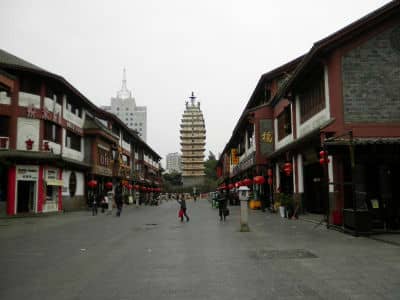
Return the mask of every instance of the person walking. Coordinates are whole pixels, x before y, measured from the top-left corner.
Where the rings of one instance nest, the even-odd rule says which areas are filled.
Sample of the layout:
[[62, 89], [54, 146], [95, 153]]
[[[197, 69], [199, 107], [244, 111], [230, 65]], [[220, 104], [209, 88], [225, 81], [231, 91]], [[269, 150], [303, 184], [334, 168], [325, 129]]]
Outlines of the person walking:
[[218, 205], [220, 221], [224, 221], [225, 222], [227, 214], [227, 199], [226, 195], [222, 190], [219, 195], [217, 200], [219, 205]]
[[116, 216], [120, 217], [122, 211], [123, 203], [122, 187], [119, 184], [116, 189], [115, 195], [115, 199], [117, 210]]
[[186, 217], [186, 221], [189, 222], [189, 216], [187, 214], [187, 210], [186, 203], [184, 197], [183, 193], [182, 195], [181, 193], [180, 197], [178, 193], [176, 201], [180, 204], [180, 208], [181, 212], [180, 215], [181, 221], [182, 223], [184, 219], [184, 215]]
[[101, 212], [104, 213], [107, 208], [108, 200], [106, 192], [103, 192], [101, 199]]
[[97, 204], [98, 206], [97, 199], [96, 200], [97, 196], [96, 195], [92, 190], [89, 195], [90, 203], [91, 201], [92, 212], [92, 216], [93, 216], [97, 215], [98, 211]]

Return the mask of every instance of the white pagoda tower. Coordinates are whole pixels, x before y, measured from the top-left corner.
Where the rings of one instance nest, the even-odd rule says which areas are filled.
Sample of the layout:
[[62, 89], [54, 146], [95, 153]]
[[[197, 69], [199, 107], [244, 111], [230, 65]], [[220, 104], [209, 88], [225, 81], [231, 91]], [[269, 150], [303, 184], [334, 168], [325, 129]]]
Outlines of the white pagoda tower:
[[204, 170], [204, 157], [206, 133], [204, 120], [202, 112], [200, 108], [200, 102], [196, 101], [193, 91], [192, 94], [189, 98], [191, 103], [186, 102], [186, 108], [182, 116], [181, 123], [181, 128], [180, 132], [181, 136], [182, 164], [182, 178], [184, 186], [194, 186], [203, 184], [205, 175]]

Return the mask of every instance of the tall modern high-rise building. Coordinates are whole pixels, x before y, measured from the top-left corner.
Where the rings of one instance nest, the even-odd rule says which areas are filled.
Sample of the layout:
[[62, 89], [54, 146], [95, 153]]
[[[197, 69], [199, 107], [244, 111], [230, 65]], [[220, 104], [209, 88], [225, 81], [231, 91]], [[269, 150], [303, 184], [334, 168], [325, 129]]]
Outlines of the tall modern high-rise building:
[[201, 185], [204, 181], [204, 157], [206, 134], [205, 124], [199, 101], [196, 102], [196, 98], [193, 92], [189, 98], [191, 102], [186, 101], [186, 107], [181, 120], [181, 128], [180, 132], [181, 136], [182, 164], [182, 178], [184, 186], [190, 186]]
[[136, 106], [136, 102], [134, 97], [132, 95], [131, 91], [127, 89], [126, 72], [124, 68], [123, 73], [123, 77], [121, 90], [118, 91], [116, 97], [111, 98], [111, 106], [102, 106], [103, 109], [112, 113], [119, 117], [128, 127], [138, 132], [138, 134], [142, 140], [147, 141], [147, 108], [144, 106]]
[[166, 171], [169, 173], [176, 172], [181, 173], [181, 155], [177, 152], [173, 153], [170, 153], [166, 155]]

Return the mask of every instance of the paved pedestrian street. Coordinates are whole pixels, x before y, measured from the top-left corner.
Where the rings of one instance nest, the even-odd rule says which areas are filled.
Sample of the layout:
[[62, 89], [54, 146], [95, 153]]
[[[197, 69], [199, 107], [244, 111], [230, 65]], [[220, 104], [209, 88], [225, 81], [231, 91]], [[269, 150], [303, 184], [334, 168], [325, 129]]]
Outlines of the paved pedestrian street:
[[278, 214], [250, 211], [249, 222], [251, 233], [239, 233], [239, 207], [231, 207], [231, 215], [225, 223], [220, 223], [215, 209], [205, 200], [194, 202], [188, 201], [189, 222], [181, 223], [177, 218], [178, 204], [172, 201], [163, 203], [160, 207], [125, 207], [120, 218], [100, 213], [93, 217], [89, 211], [68, 213], [46, 217], [0, 219], [0, 299], [59, 299], [112, 299], [116, 300], [131, 299], [208, 299], [400, 299], [400, 247], [366, 238], [357, 238], [301, 220], [294, 221], [280, 218]]

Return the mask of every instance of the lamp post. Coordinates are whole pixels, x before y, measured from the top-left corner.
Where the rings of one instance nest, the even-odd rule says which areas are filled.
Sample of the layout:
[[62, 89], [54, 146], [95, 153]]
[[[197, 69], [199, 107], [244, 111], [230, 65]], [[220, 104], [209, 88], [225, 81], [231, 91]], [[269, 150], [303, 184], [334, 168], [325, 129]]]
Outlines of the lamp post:
[[249, 226], [248, 225], [248, 205], [249, 193], [250, 189], [246, 186], [240, 186], [238, 190], [241, 209], [240, 220], [240, 232], [249, 232], [250, 230]]

